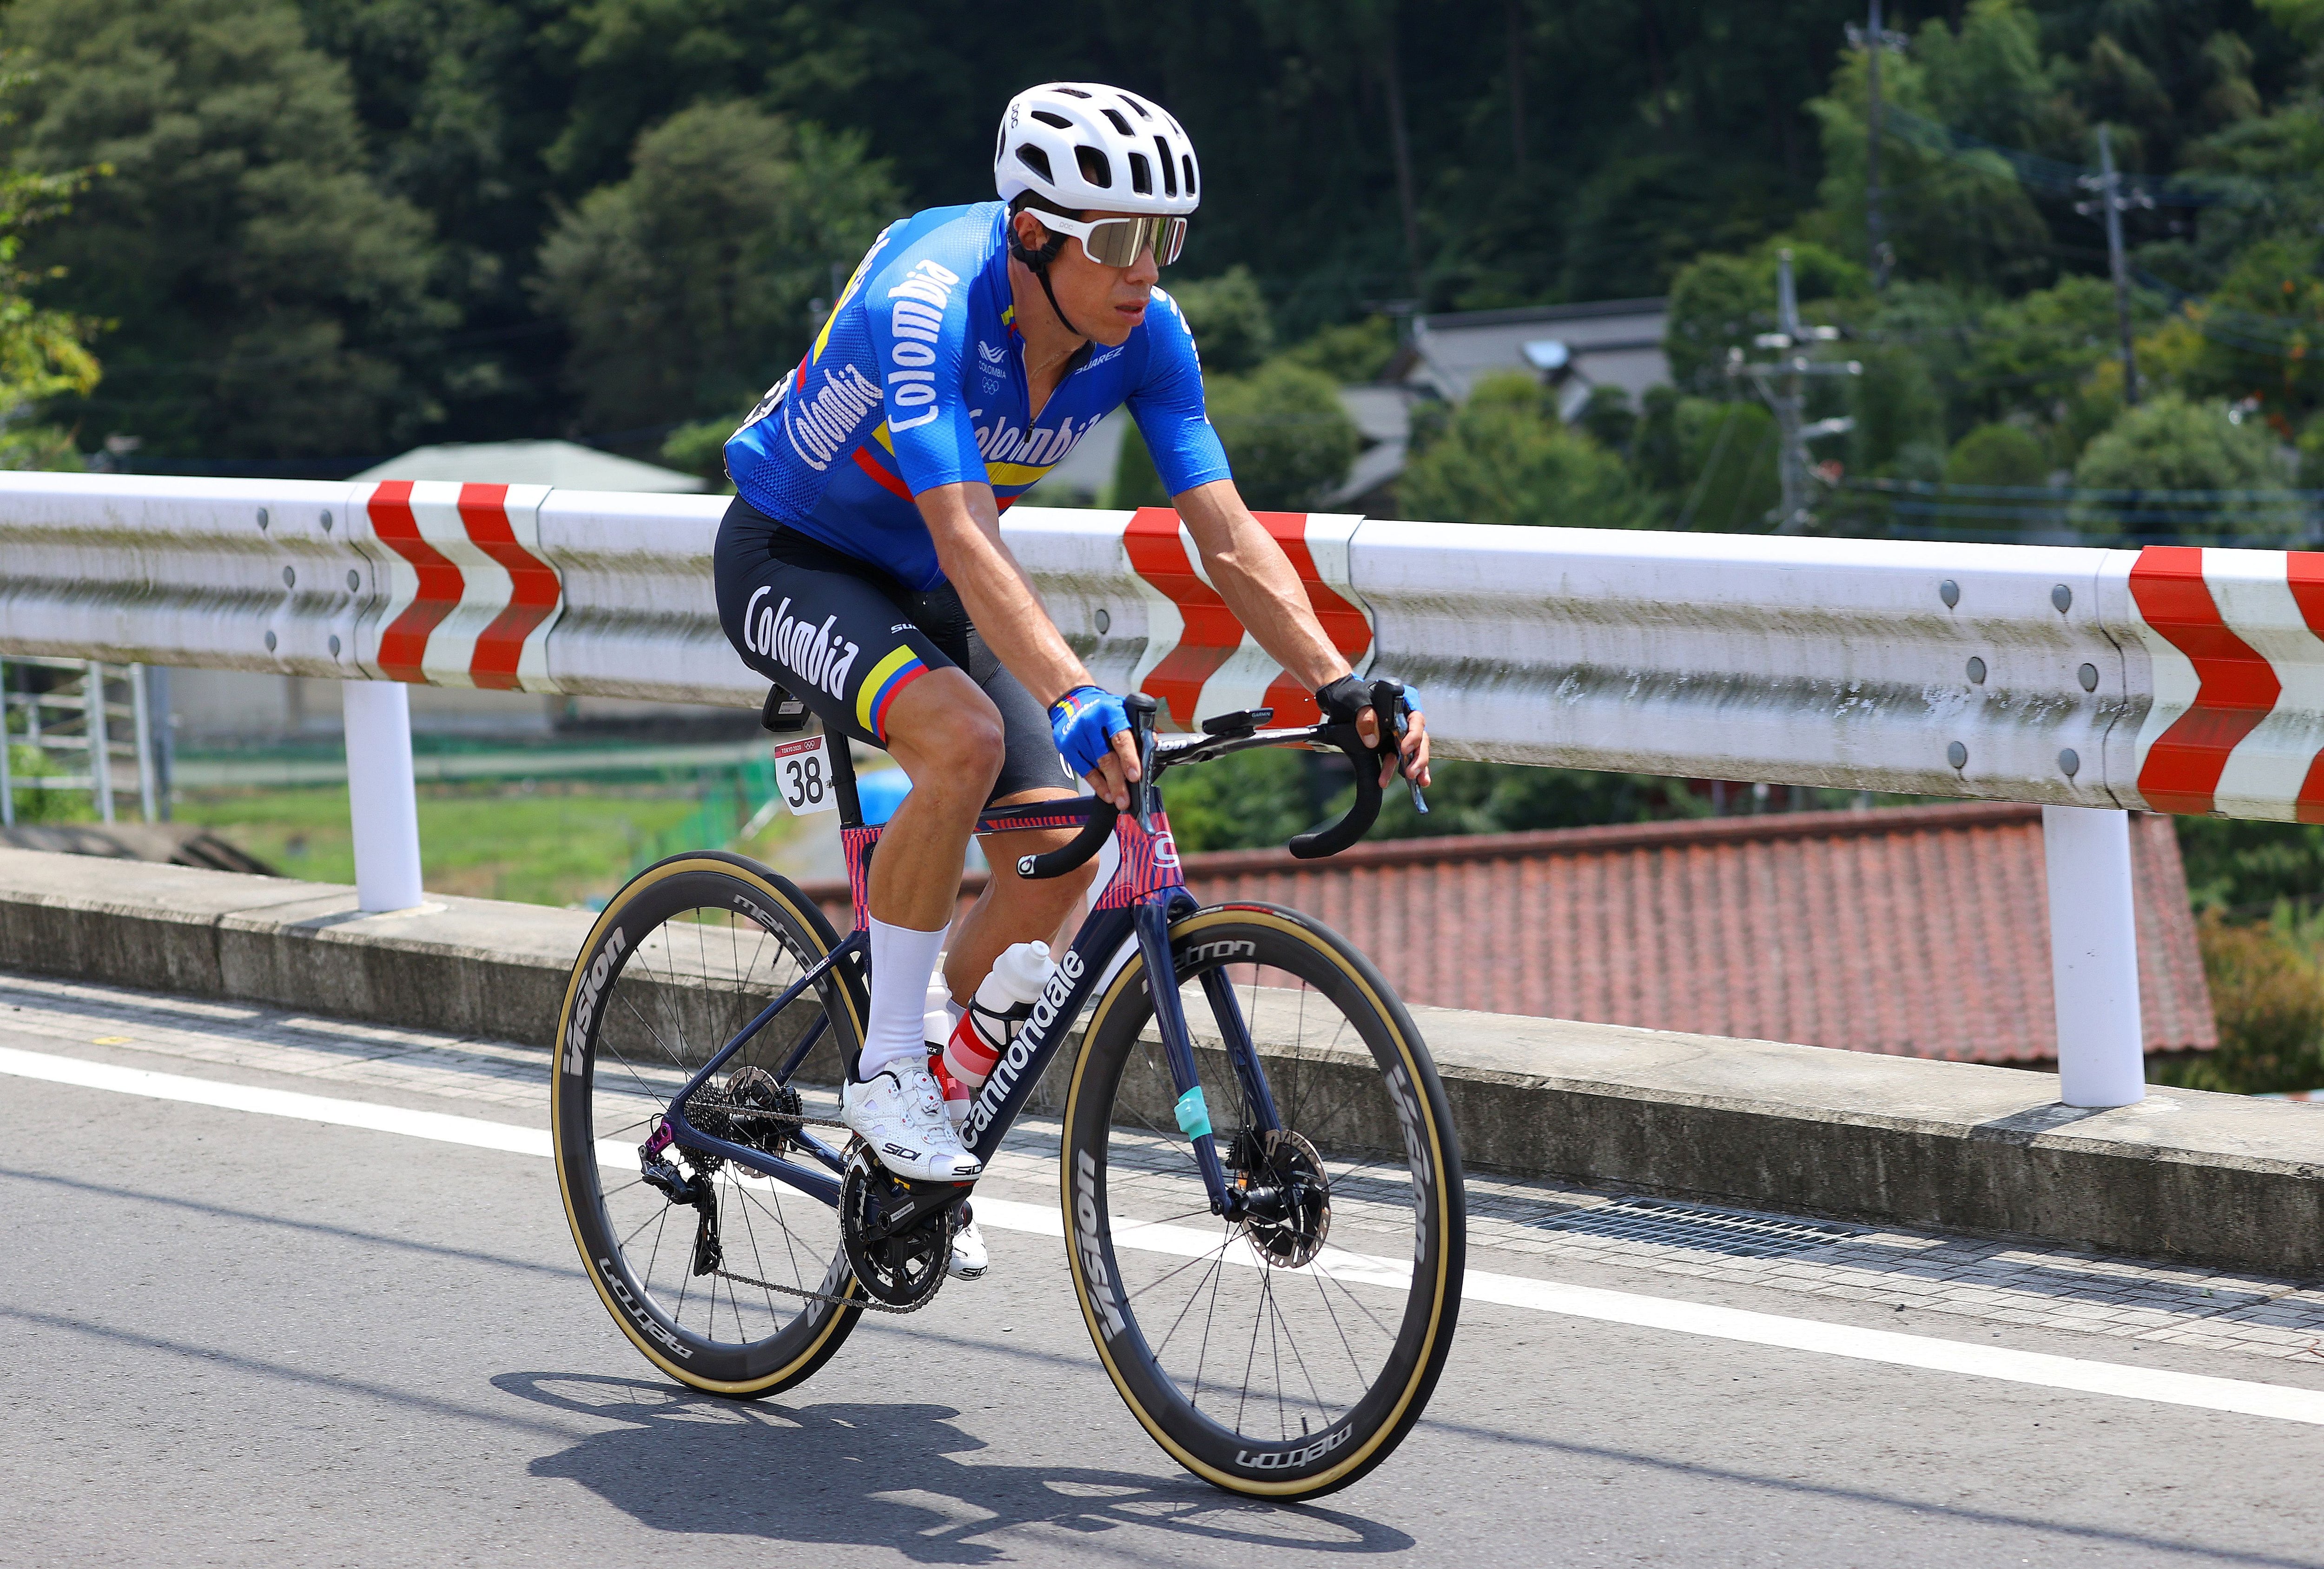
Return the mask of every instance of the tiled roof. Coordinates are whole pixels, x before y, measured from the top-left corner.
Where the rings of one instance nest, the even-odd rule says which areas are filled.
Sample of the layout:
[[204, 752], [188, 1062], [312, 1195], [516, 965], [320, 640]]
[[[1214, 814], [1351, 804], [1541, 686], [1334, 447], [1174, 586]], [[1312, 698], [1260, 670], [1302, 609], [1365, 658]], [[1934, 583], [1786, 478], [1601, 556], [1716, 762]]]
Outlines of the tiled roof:
[[[1410, 1002], [1951, 1059], [2034, 1065], [2055, 1060], [2041, 808], [2002, 802], [1889, 810], [1820, 812], [1364, 844], [1325, 862], [1297, 862], [1280, 850], [1189, 854], [1184, 863], [1189, 886], [1204, 903], [1251, 899], [1289, 906], [1319, 917], [1370, 955]], [[2168, 817], [2135, 814], [2132, 820], [2144, 1027], [2150, 1053], [2210, 1049], [2218, 1042], [2175, 837]]]

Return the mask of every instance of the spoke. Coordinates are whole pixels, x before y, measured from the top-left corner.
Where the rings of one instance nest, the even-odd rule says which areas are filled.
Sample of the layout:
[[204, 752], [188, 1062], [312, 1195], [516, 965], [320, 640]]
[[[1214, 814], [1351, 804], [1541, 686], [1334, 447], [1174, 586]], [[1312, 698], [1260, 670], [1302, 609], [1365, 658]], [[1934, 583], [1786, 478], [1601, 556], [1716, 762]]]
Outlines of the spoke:
[[1323, 1288], [1321, 1273], [1309, 1271], [1315, 1280], [1319, 1300], [1340, 1338], [1360, 1386], [1366, 1382], [1362, 1366], [1357, 1357], [1345, 1328], [1341, 1322], [1328, 1293]]
[[1134, 1300], [1146, 1292], [1166, 1284], [1185, 1270], [1207, 1260], [1214, 1260], [1222, 1263], [1225, 1252], [1236, 1239], [1231, 1232], [1228, 1237], [1219, 1247], [1209, 1251], [1188, 1259], [1146, 1285], [1126, 1294], [1126, 1300]]

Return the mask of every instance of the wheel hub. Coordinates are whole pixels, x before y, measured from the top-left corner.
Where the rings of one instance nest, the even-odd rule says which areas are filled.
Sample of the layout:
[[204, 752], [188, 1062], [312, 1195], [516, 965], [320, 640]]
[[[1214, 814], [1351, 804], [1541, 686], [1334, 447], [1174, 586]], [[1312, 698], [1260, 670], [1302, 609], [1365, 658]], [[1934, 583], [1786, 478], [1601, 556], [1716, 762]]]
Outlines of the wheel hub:
[[1276, 1267], [1294, 1269], [1305, 1266], [1321, 1251], [1329, 1230], [1329, 1186], [1320, 1157], [1311, 1143], [1295, 1132], [1278, 1129], [1255, 1142], [1248, 1137], [1238, 1142], [1235, 1181], [1241, 1195], [1240, 1218], [1245, 1235], [1262, 1257]]

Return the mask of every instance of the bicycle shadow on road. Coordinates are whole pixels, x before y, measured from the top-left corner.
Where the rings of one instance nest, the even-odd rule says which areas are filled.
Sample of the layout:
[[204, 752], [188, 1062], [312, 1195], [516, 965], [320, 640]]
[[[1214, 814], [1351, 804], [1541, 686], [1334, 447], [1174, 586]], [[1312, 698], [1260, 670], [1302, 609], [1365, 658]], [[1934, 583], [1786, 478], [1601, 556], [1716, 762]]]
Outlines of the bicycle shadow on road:
[[1342, 1510], [1236, 1500], [1184, 1474], [1160, 1478], [1090, 1468], [969, 1463], [957, 1457], [988, 1445], [954, 1424], [957, 1410], [936, 1405], [829, 1402], [802, 1405], [727, 1400], [649, 1380], [577, 1373], [520, 1372], [493, 1377], [494, 1387], [531, 1402], [617, 1423], [530, 1465], [533, 1476], [571, 1480], [650, 1528], [678, 1534], [761, 1537], [773, 1542], [879, 1545], [926, 1564], [986, 1564], [1021, 1549], [995, 1539], [1033, 1525], [1091, 1534], [1131, 1527], [1251, 1547], [1351, 1553], [1403, 1552], [1416, 1544], [1406, 1533]]

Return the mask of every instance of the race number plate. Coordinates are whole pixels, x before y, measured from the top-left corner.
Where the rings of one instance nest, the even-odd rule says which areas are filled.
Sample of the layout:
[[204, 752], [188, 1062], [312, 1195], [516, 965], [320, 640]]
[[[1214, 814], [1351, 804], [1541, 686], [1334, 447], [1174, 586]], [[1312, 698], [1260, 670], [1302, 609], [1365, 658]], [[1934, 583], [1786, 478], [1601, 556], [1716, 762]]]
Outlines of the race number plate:
[[787, 810], [801, 817], [835, 809], [838, 804], [832, 784], [829, 755], [825, 736], [819, 734], [779, 744], [773, 749], [777, 787]]

